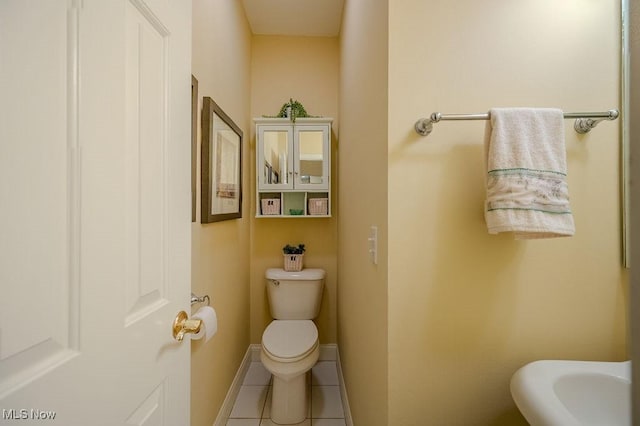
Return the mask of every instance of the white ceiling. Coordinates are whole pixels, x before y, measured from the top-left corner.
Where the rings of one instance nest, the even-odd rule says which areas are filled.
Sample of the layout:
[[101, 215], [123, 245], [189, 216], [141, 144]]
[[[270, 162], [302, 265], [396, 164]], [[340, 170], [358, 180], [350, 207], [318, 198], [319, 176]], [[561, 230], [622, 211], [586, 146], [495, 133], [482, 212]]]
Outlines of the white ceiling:
[[243, 0], [245, 11], [253, 34], [258, 35], [318, 36], [332, 37], [339, 36], [344, 0]]

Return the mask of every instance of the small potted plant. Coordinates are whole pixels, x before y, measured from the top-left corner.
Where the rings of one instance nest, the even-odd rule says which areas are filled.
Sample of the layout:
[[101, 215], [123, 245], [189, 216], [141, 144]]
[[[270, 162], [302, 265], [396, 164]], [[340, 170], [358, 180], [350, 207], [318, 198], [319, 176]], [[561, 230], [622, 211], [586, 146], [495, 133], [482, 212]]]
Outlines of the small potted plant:
[[305, 244], [300, 244], [293, 246], [288, 244], [283, 247], [284, 265], [284, 271], [301, 271], [303, 267], [303, 258], [305, 250]]
[[307, 112], [303, 105], [299, 102], [290, 98], [289, 102], [283, 104], [280, 111], [277, 116], [278, 117], [288, 118], [295, 124], [296, 118], [300, 118], [311, 117]]

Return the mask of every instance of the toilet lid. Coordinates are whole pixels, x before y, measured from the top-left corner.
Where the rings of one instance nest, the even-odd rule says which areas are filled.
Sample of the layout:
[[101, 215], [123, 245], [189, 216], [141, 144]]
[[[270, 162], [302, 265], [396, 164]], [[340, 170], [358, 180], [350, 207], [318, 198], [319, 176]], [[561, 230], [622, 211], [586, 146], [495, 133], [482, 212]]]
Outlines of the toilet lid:
[[318, 332], [314, 323], [310, 320], [274, 320], [268, 325], [263, 334], [262, 339], [262, 347], [269, 353], [275, 357], [285, 360], [299, 358], [310, 352], [317, 346]]

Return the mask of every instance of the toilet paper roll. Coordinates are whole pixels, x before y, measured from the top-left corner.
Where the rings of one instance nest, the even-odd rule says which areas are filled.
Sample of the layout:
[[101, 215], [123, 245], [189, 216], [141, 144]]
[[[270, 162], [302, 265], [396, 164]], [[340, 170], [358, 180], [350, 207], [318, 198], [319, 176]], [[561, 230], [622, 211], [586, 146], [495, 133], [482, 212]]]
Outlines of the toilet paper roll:
[[200, 319], [202, 323], [200, 330], [198, 333], [192, 335], [192, 340], [198, 340], [204, 338], [205, 343], [209, 341], [217, 332], [218, 323], [217, 322], [217, 315], [215, 311], [212, 307], [208, 306], [202, 306], [194, 315], [193, 313], [192, 319]]

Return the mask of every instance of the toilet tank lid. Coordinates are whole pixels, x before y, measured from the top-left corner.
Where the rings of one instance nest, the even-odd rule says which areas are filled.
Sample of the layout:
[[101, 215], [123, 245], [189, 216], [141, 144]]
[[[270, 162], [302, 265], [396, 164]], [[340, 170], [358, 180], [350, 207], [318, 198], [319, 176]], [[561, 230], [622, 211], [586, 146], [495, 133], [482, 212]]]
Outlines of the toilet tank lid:
[[283, 269], [279, 268], [271, 268], [266, 271], [266, 279], [283, 280], [316, 280], [325, 278], [325, 270], [317, 268], [310, 268], [295, 272], [287, 271]]

